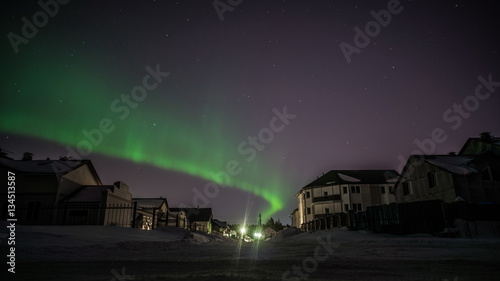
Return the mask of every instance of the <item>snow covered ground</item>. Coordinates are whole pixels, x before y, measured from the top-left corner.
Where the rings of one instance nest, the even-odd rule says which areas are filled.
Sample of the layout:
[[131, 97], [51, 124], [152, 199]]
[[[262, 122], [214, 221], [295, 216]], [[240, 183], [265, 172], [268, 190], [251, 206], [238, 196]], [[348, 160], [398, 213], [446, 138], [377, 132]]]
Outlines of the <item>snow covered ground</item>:
[[[161, 227], [152, 231], [102, 226], [16, 226], [16, 275], [3, 271], [1, 280], [296, 280], [490, 280], [500, 280], [500, 239], [458, 239], [433, 237], [428, 235], [398, 236], [340, 229], [310, 233], [290, 229], [280, 233], [268, 241], [246, 243], [200, 233], [190, 233], [181, 229]], [[6, 252], [5, 226], [2, 225], [1, 247], [2, 253]]]

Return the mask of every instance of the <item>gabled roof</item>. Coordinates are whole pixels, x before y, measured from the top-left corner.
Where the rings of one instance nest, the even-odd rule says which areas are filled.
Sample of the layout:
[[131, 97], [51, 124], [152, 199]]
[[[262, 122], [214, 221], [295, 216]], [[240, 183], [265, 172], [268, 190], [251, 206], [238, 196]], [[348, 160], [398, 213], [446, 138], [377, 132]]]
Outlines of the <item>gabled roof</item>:
[[402, 176], [395, 185], [399, 185], [401, 181], [410, 178], [407, 174], [410, 165], [414, 162], [422, 161], [429, 164], [439, 168], [450, 173], [457, 175], [461, 175], [466, 176], [471, 174], [481, 172], [476, 169], [474, 164], [477, 160], [486, 159], [500, 159], [500, 157], [490, 151], [487, 151], [480, 154], [474, 155], [410, 155], [401, 173]]
[[137, 207], [146, 208], [157, 208], [161, 207], [165, 202], [165, 204], [168, 209], [168, 203], [166, 198], [160, 198], [132, 198], [132, 202], [137, 202]]
[[86, 186], [82, 186], [61, 200], [65, 202], [100, 202], [102, 198], [102, 193], [105, 192], [112, 191], [115, 186], [111, 185], [88, 185]]
[[88, 163], [90, 163], [90, 160], [13, 160], [2, 158], [0, 158], [0, 164], [5, 166], [17, 172], [23, 173], [42, 174], [64, 174]]
[[459, 153], [461, 155], [472, 155], [481, 153], [487, 151], [491, 151], [500, 156], [500, 138], [495, 137], [489, 136], [485, 136], [478, 138], [468, 138], [468, 139], [461, 149]]
[[175, 212], [183, 211], [189, 217], [187, 217], [190, 222], [199, 221], [210, 221], [212, 217], [212, 208], [171, 208], [170, 211]]
[[212, 222], [212, 224], [216, 225], [221, 228], [227, 227], [227, 222], [225, 221], [221, 221], [217, 219], [213, 219]]
[[100, 179], [91, 161], [89, 160], [13, 160], [2, 158], [0, 158], [0, 164], [8, 168], [12, 171], [21, 174], [44, 175], [58, 175], [58, 176], [66, 174], [82, 166], [87, 165], [94, 176], [99, 183], [101, 183]]
[[315, 187], [344, 184], [381, 184], [394, 183], [400, 175], [394, 170], [331, 170], [322, 176], [303, 187], [302, 189], [307, 189]]

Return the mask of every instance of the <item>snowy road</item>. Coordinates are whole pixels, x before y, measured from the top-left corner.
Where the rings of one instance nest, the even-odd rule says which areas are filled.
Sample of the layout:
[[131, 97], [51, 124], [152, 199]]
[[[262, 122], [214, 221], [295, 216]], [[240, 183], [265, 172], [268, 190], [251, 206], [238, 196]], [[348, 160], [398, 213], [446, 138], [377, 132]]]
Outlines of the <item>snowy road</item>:
[[[123, 242], [116, 238], [117, 243], [104, 243], [95, 237], [91, 240], [71, 240], [69, 236], [59, 235], [53, 242], [54, 235], [37, 233], [36, 245], [27, 243], [25, 247], [20, 246], [15, 276], [17, 280], [287, 280], [476, 280], [500, 280], [498, 268], [500, 264], [500, 240], [449, 239], [430, 237], [404, 237], [340, 230], [313, 233], [304, 233], [260, 243], [239, 243], [235, 241], [214, 240], [198, 234], [186, 239], [183, 234], [173, 235], [168, 239], [149, 232], [147, 237], [122, 237]], [[30, 242], [34, 240], [32, 229], [24, 234], [20, 233], [19, 238]], [[113, 236], [104, 232], [104, 237]], [[58, 240], [65, 243], [56, 245]]]

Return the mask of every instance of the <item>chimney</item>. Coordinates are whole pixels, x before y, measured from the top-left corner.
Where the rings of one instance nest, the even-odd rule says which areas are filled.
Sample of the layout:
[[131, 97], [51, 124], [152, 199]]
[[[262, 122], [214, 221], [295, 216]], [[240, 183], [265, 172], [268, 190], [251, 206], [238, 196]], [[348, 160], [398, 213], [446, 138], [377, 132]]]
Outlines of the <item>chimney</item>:
[[484, 132], [480, 134], [480, 136], [481, 140], [487, 142], [491, 142], [493, 137], [492, 136], [490, 133], [491, 132]]
[[32, 160], [32, 158], [33, 154], [29, 152], [25, 152], [23, 155], [23, 156], [22, 160], [24, 161], [28, 161]]

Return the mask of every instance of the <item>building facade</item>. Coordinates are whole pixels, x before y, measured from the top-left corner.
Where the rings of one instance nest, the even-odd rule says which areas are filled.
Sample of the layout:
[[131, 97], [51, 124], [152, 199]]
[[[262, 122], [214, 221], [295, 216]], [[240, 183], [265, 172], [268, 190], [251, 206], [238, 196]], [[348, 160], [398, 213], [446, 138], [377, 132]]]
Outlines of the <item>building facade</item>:
[[336, 225], [345, 225], [348, 212], [353, 212], [364, 211], [369, 206], [393, 203], [395, 199], [391, 192], [399, 174], [393, 170], [332, 170], [303, 187], [296, 195], [298, 202], [298, 208], [293, 214], [294, 220], [297, 227], [303, 228], [304, 224], [328, 216], [336, 215], [337, 220]]

